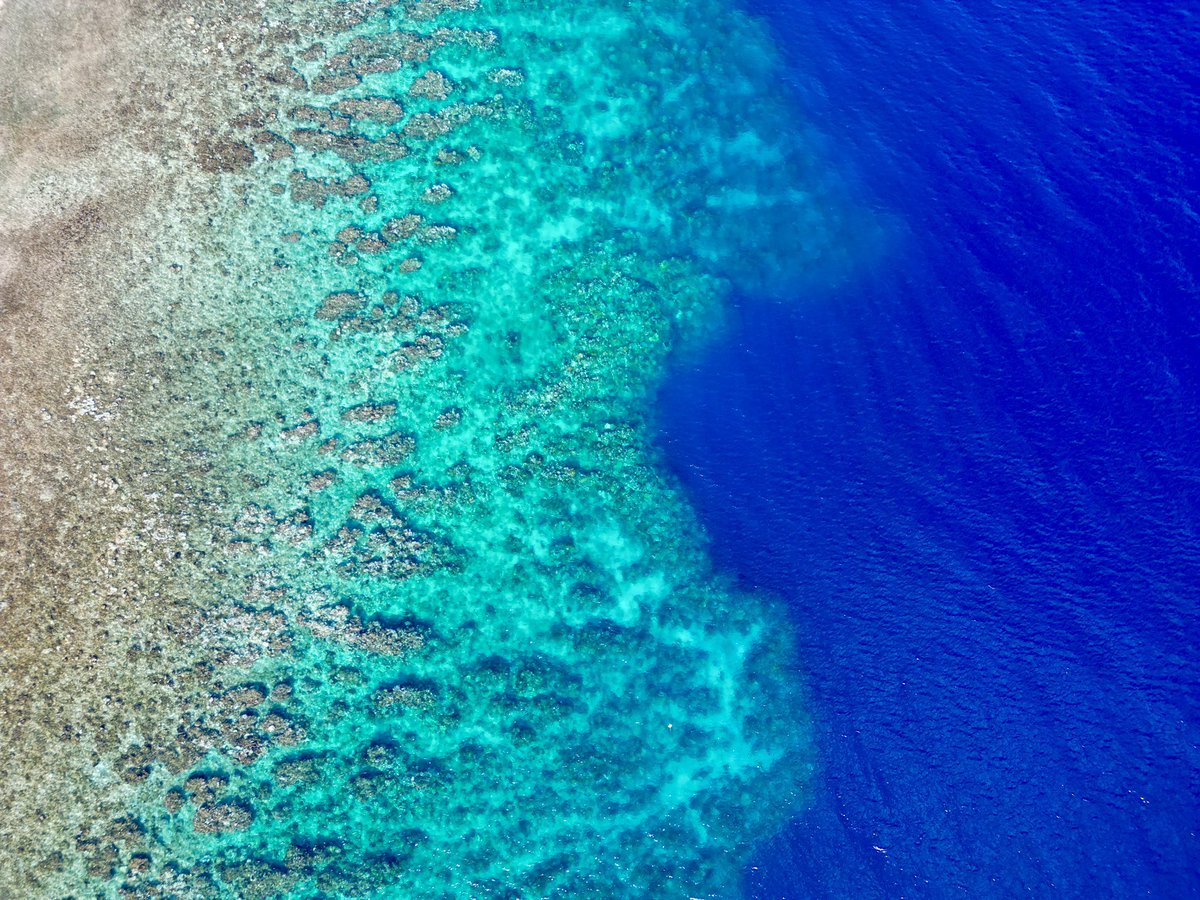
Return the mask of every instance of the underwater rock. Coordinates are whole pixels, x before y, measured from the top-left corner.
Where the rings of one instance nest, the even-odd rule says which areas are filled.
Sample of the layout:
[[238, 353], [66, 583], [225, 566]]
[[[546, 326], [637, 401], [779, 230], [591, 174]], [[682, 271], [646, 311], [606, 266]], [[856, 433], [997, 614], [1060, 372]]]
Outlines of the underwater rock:
[[439, 509], [445, 509], [463, 500], [470, 502], [474, 497], [470, 490], [469, 485], [462, 489], [457, 486], [438, 486], [418, 484], [411, 474], [402, 474], [391, 480], [390, 487], [395, 497], [407, 510], [416, 513], [427, 514]]
[[252, 441], [257, 439], [262, 435], [265, 426], [259, 422], [252, 422], [230, 437], [232, 441]]
[[432, 68], [413, 81], [408, 90], [410, 96], [418, 98], [436, 101], [442, 101], [448, 98], [455, 88], [453, 83], [441, 72]]
[[416, 442], [412, 436], [401, 433], [396, 433], [380, 438], [368, 438], [349, 445], [341, 452], [341, 459], [346, 462], [358, 466], [376, 468], [396, 465], [405, 460], [415, 450]]
[[254, 816], [252, 809], [243, 803], [235, 801], [225, 801], [219, 803], [202, 805], [196, 811], [193, 821], [193, 830], [197, 833], [239, 832], [248, 829], [253, 822]]
[[291, 139], [294, 144], [313, 152], [331, 152], [350, 163], [359, 164], [370, 162], [392, 162], [405, 158], [409, 153], [409, 147], [395, 134], [389, 133], [377, 139], [355, 134], [343, 134], [317, 129], [296, 129], [291, 134]]
[[201, 617], [187, 629], [202, 648], [219, 664], [239, 668], [248, 666], [265, 656], [274, 656], [286, 651], [292, 646], [286, 619], [275, 612], [235, 608]]
[[282, 65], [265, 74], [264, 80], [268, 83], [299, 91], [303, 91], [308, 86], [304, 78], [294, 67], [287, 65]]
[[290, 114], [293, 121], [313, 125], [328, 132], [344, 132], [348, 130], [351, 124], [350, 116], [336, 115], [329, 109], [325, 107], [302, 106], [292, 110]]
[[293, 156], [294, 148], [292, 144], [280, 135], [273, 132], [264, 130], [256, 134], [253, 139], [254, 144], [265, 152], [268, 161], [275, 161]]
[[287, 442], [298, 442], [303, 441], [315, 436], [319, 433], [320, 426], [318, 421], [314, 420], [310, 420], [285, 429], [280, 432], [280, 439]]
[[455, 564], [456, 553], [448, 542], [432, 534], [412, 527], [402, 520], [396, 519], [393, 524], [376, 525], [368, 529], [351, 520], [326, 542], [322, 554], [335, 561], [338, 572], [344, 577], [378, 578], [401, 581], [427, 574]]
[[506, 87], [518, 87], [524, 84], [525, 80], [525, 75], [520, 69], [506, 67], [491, 70], [487, 74], [488, 81]]
[[150, 855], [145, 853], [136, 853], [131, 855], [128, 867], [130, 877], [137, 878], [149, 873], [152, 860]]
[[301, 626], [318, 638], [338, 642], [368, 653], [400, 657], [409, 655], [424, 648], [426, 641], [424, 633], [415, 627], [405, 626], [388, 626], [375, 622], [364, 623], [360, 618], [351, 615], [348, 607], [337, 605], [303, 616], [300, 621]]
[[310, 492], [315, 493], [325, 490], [333, 484], [337, 478], [337, 474], [336, 470], [330, 469], [315, 474], [306, 482], [305, 489]]
[[478, 9], [478, 0], [416, 0], [405, 5], [406, 13], [411, 20], [418, 22], [431, 21], [446, 13], [472, 11]]
[[369, 401], [344, 410], [341, 417], [344, 422], [351, 423], [375, 423], [387, 420], [395, 416], [397, 409], [397, 404], [393, 402], [378, 403], [373, 401]]
[[186, 804], [187, 800], [186, 796], [182, 790], [178, 788], [173, 788], [165, 794], [163, 802], [165, 807], [169, 813], [174, 814], [178, 813]]
[[371, 255], [385, 252], [390, 245], [377, 235], [367, 235], [356, 242], [355, 249], [359, 254]]
[[424, 221], [423, 215], [412, 213], [399, 218], [392, 219], [385, 223], [381, 232], [384, 239], [392, 243], [407, 239], [413, 236]]
[[251, 860], [222, 868], [220, 874], [223, 881], [236, 887], [239, 900], [270, 900], [287, 895], [295, 888], [301, 878], [301, 874], [262, 860]]
[[281, 746], [295, 745], [303, 740], [306, 733], [305, 729], [281, 712], [271, 712], [262, 719], [259, 726], [264, 735]]
[[315, 313], [316, 318], [327, 321], [335, 320], [352, 312], [358, 311], [368, 302], [368, 298], [363, 294], [346, 291], [340, 291], [326, 296]]
[[243, 508], [238, 517], [233, 524], [233, 528], [240, 533], [254, 535], [261, 535], [274, 526], [277, 520], [274, 511], [266, 507], [255, 504], [250, 504]]
[[493, 439], [493, 445], [500, 453], [509, 453], [527, 447], [536, 436], [539, 430], [536, 423], [524, 423], [517, 429], [496, 435]]
[[322, 75], [313, 79], [309, 86], [310, 90], [316, 95], [330, 95], [355, 86], [361, 82], [361, 75], [359, 71], [347, 71], [342, 73]]
[[240, 114], [231, 119], [230, 123], [232, 127], [242, 129], [263, 129], [270, 123], [277, 121], [279, 115], [275, 109], [256, 108]]
[[458, 103], [443, 108], [435, 113], [418, 113], [409, 117], [402, 130], [404, 136], [423, 141], [431, 141], [460, 129], [476, 118], [496, 118], [503, 114], [505, 106], [496, 100], [479, 103]]
[[192, 801], [196, 805], [211, 804], [228, 786], [228, 779], [223, 776], [215, 775], [196, 774], [191, 776], [184, 782], [183, 789]]
[[371, 490], [360, 496], [351, 507], [348, 514], [349, 518], [365, 525], [399, 521], [400, 517], [396, 508], [386, 501], [378, 491]]
[[453, 406], [442, 411], [433, 422], [434, 429], [441, 431], [452, 429], [461, 423], [463, 418], [463, 411], [459, 408]]
[[212, 174], [232, 173], [250, 166], [255, 160], [253, 149], [243, 142], [226, 139], [205, 138], [196, 143], [197, 161], [202, 171]]
[[469, 161], [477, 160], [481, 152], [474, 148], [463, 150], [443, 147], [438, 150], [434, 158], [434, 164], [442, 166], [454, 166], [461, 165]]
[[452, 225], [439, 224], [426, 226], [419, 231], [417, 237], [418, 243], [429, 245], [453, 242], [458, 236], [458, 229]]
[[342, 197], [347, 198], [365, 195], [371, 190], [371, 182], [364, 176], [358, 173], [344, 180], [325, 178], [314, 178], [301, 171], [293, 171], [289, 177], [289, 183], [292, 199], [301, 203], [308, 203], [319, 209], [324, 207], [329, 197]]
[[100, 845], [92, 841], [91, 848], [86, 842], [78, 848], [84, 853], [87, 863], [86, 873], [93, 878], [106, 879], [111, 877], [115, 874], [119, 853], [118, 848], [112, 844]]
[[357, 120], [365, 120], [387, 125], [395, 124], [403, 118], [404, 112], [403, 108], [396, 100], [386, 97], [375, 96], [371, 97], [340, 100], [335, 107], [339, 114]]
[[341, 54], [329, 58], [325, 68], [336, 71], [357, 71], [365, 74], [396, 71], [409, 63], [426, 61], [435, 45], [427, 36], [409, 32], [392, 32], [383, 37], [360, 35], [352, 39]]
[[429, 204], [439, 204], [444, 202], [453, 196], [453, 191], [446, 183], [439, 183], [430, 187], [424, 191], [421, 197], [422, 202]]
[[445, 27], [439, 27], [432, 30], [429, 34], [429, 38], [433, 45], [438, 47], [456, 44], [478, 50], [490, 50], [496, 48], [499, 43], [499, 36], [495, 31], [488, 29], [469, 29]]
[[403, 129], [404, 136], [426, 141], [430, 141], [450, 133], [465, 123], [466, 119], [439, 114], [419, 113], [408, 119]]
[[388, 709], [394, 707], [418, 710], [429, 709], [436, 703], [437, 695], [432, 689], [407, 685], [399, 685], [392, 687], [379, 689], [373, 695], [372, 699], [376, 706], [382, 709]]
[[274, 782], [281, 787], [289, 787], [316, 783], [321, 775], [321, 762], [318, 758], [310, 756], [304, 756], [279, 761], [275, 764], [274, 773]]
[[231, 689], [220, 698], [223, 704], [238, 710], [253, 708], [261, 705], [266, 699], [266, 693], [263, 687], [259, 685], [248, 685], [242, 687]]
[[288, 545], [297, 546], [308, 540], [313, 535], [313, 523], [310, 513], [306, 510], [299, 510], [280, 520], [275, 526], [272, 533], [274, 538]]

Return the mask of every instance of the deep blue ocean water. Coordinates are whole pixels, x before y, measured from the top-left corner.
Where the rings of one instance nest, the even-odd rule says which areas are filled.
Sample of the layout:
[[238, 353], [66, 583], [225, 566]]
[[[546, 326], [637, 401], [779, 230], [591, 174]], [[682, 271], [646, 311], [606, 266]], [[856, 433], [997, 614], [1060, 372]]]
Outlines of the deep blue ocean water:
[[808, 284], [787, 297], [740, 297], [731, 335], [702, 360], [681, 364], [661, 400], [664, 445], [705, 518], [718, 560], [748, 585], [776, 593], [793, 613], [818, 733], [820, 768], [809, 807], [759, 855], [746, 877], [753, 897], [1200, 897], [1200, 246], [1194, 154], [1200, 143], [1200, 10], [1188, 3], [754, 0], [786, 51], [800, 114], [827, 135], [829, 163], [842, 169], [862, 204], [878, 211], [888, 233], [878, 260], [835, 282]]

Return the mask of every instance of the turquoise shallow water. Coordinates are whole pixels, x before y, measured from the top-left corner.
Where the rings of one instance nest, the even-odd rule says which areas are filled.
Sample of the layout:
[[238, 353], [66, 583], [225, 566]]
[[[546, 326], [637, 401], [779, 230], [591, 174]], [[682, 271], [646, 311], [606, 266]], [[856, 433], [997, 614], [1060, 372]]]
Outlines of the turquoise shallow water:
[[222, 559], [240, 588], [193, 636], [211, 655], [213, 687], [200, 729], [207, 754], [197, 766], [175, 774], [148, 761], [147, 803], [135, 813], [154, 850], [127, 889], [150, 896], [325, 897], [735, 896], [746, 857], [802, 800], [810, 764], [788, 624], [765, 598], [743, 592], [713, 570], [699, 526], [651, 442], [650, 405], [668, 359], [718, 333], [731, 286], [760, 287], [847, 262], [851, 226], [778, 85], [771, 42], [752, 21], [721, 3], [672, 4], [423, 3], [379, 9], [301, 54], [295, 102], [253, 138], [262, 217], [263, 254], [277, 289], [237, 294], [226, 323], [247, 363], [244, 399], [228, 398], [228, 443], [218, 463], [245, 487], [223, 535]]

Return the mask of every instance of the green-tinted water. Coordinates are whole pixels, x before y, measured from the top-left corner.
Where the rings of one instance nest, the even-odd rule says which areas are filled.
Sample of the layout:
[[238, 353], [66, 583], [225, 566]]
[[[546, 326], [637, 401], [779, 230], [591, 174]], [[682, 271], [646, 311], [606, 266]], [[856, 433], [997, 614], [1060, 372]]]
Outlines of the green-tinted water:
[[245, 486], [222, 541], [222, 582], [246, 586], [191, 634], [213, 663], [210, 704], [190, 738], [209, 751], [199, 764], [175, 775], [151, 760], [139, 821], [151, 858], [123, 881], [133, 896], [670, 897], [735, 895], [744, 857], [798, 802], [810, 763], [786, 628], [779, 613], [712, 572], [696, 522], [651, 444], [650, 403], [670, 353], [718, 328], [731, 281], [761, 287], [780, 269], [800, 275], [845, 245], [839, 218], [778, 91], [771, 48], [756, 26], [721, 2], [626, 4], [424, 0], [359, 15], [299, 59], [294, 104], [241, 132], [257, 150], [253, 188], [215, 229], [253, 226], [243, 239], [262, 271], [232, 274], [210, 314], [246, 367], [241, 396], [226, 396], [228, 444], [214, 464]]

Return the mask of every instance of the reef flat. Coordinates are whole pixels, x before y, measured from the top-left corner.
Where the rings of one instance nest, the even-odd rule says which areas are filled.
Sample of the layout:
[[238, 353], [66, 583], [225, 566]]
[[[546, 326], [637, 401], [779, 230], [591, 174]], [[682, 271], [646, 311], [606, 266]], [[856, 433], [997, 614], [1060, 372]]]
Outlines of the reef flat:
[[[3, 537], [4, 747], [2, 837], [14, 856], [0, 889], [38, 897], [643, 897], [736, 895], [744, 857], [798, 803], [810, 762], [784, 618], [712, 570], [698, 525], [652, 443], [652, 399], [671, 352], [717, 330], [730, 287], [825, 264], [846, 246], [843, 221], [777, 82], [770, 42], [752, 21], [723, 2], [563, 4], [514, 0], [371, 2], [113, 4], [114, 47], [93, 63], [116, 88], [39, 119], [49, 100], [30, 86], [6, 98], [3, 324], [11, 360], [4, 372], [6, 503], [18, 513]], [[56, 141], [74, 147], [76, 165], [48, 167], [40, 151]], [[3, 33], [42, 13], [17, 3], [0, 12]]]

